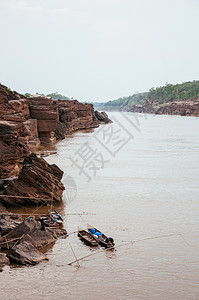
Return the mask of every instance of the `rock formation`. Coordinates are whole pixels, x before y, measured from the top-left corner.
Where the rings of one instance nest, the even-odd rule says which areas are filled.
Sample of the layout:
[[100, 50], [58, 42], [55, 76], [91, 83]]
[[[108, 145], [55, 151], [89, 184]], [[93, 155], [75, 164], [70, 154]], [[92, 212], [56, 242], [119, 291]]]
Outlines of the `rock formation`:
[[30, 112], [31, 118], [36, 119], [37, 119], [37, 123], [39, 136], [41, 142], [46, 143], [54, 143], [56, 139], [54, 135], [55, 130], [56, 130], [59, 118], [57, 102], [53, 100], [48, 98], [49, 97], [30, 97], [32, 98], [28, 98], [29, 108], [30, 106]]
[[7, 256], [11, 261], [14, 261], [24, 265], [27, 264], [34, 265], [44, 260], [48, 260], [48, 257], [44, 255], [44, 254], [40, 252], [30, 243], [26, 241], [24, 241], [19, 244], [11, 248], [8, 253]]
[[[44, 230], [42, 230], [40, 222], [34, 219], [34, 217], [29, 217], [22, 222], [21, 222], [13, 229], [7, 234], [3, 233], [0, 239], [1, 241], [1, 247], [4, 251], [8, 250], [7, 256], [10, 260], [22, 264], [35, 264], [45, 259], [49, 259], [45, 255], [39, 252], [38, 250], [46, 246], [55, 242], [59, 236], [66, 238], [67, 234], [66, 230], [59, 227], [48, 228], [44, 228]], [[3, 264], [8, 264], [9, 262], [5, 255], [0, 254], [0, 271]]]
[[30, 118], [29, 105], [27, 99], [23, 96], [15, 92], [10, 91], [7, 87], [0, 84], [0, 178], [5, 178], [17, 174], [19, 171], [19, 162], [32, 151], [34, 151], [39, 144], [38, 134], [37, 129], [37, 120]]
[[55, 165], [49, 165], [43, 158], [39, 158], [33, 153], [24, 159], [22, 169], [19, 174], [19, 177], [12, 180], [4, 180], [0, 189], [0, 195], [6, 195], [0, 198], [1, 203], [8, 205], [19, 205], [28, 204], [49, 203], [63, 200], [62, 199], [62, 194], [65, 188], [61, 182], [61, 179], [64, 173]]
[[43, 96], [36, 96], [27, 98], [14, 91], [12, 91], [5, 86], [0, 84], [0, 178], [6, 178], [19, 173], [20, 169], [20, 163], [23, 159], [25, 157], [32, 152], [36, 152], [40, 143], [54, 143], [58, 139], [63, 139], [68, 134], [80, 129], [84, 129], [98, 127], [99, 123], [94, 113], [93, 106], [92, 104], [85, 104], [81, 103], [76, 100], [52, 100], [51, 98]]
[[[9, 233], [19, 225], [19, 221], [20, 219], [17, 215], [6, 213], [8, 214], [0, 214], [0, 229], [1, 227], [0, 233], [1, 235], [5, 235]], [[13, 218], [14, 215], [14, 220]], [[1, 244], [0, 247], [1, 249]]]
[[160, 114], [171, 115], [190, 116], [194, 116], [199, 117], [199, 102], [187, 101], [188, 102], [178, 101], [168, 102], [161, 104], [157, 102], [153, 101], [154, 102], [147, 102], [142, 105], [133, 105], [131, 109], [129, 111], [133, 112], [144, 113]]
[[95, 111], [95, 115], [99, 122], [102, 124], [112, 123], [112, 122], [109, 118], [106, 112], [103, 112]]
[[30, 109], [30, 114], [33, 119], [37, 119], [39, 136], [41, 143], [54, 143], [58, 139], [63, 139], [68, 134], [80, 129], [85, 129], [89, 128], [98, 127], [99, 125], [94, 113], [93, 105], [89, 104], [85, 104], [81, 103], [76, 100], [53, 100], [47, 97], [39, 97], [29, 98], [28, 101]]
[[58, 100], [57, 102], [59, 114], [59, 121], [55, 132], [57, 139], [61, 139], [65, 138], [66, 135], [71, 133], [80, 129], [85, 129], [99, 127], [99, 123], [94, 113], [93, 105], [85, 103], [85, 104], [81, 103], [76, 100]]

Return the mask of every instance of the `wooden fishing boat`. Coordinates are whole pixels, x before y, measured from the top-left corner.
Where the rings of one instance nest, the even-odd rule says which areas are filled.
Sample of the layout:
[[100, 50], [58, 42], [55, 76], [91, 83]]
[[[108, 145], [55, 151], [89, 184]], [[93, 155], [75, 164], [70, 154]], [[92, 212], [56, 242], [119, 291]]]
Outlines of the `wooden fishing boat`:
[[53, 222], [54, 222], [61, 226], [63, 223], [63, 219], [59, 213], [54, 209], [53, 210], [49, 210], [49, 215]]
[[79, 227], [78, 228], [78, 237], [87, 244], [91, 246], [95, 247], [99, 245], [99, 241], [89, 232], [88, 232], [85, 230], [84, 230]]
[[58, 214], [56, 210], [49, 210], [49, 215], [43, 216], [39, 216], [40, 220], [43, 220], [44, 225], [48, 227], [61, 227], [63, 224], [63, 220], [60, 214]]
[[[111, 238], [109, 238], [104, 234], [100, 231], [94, 227], [88, 224], [87, 225], [88, 232], [92, 234], [93, 235], [95, 235], [95, 238], [98, 239], [100, 245], [106, 248], [113, 248], [115, 244], [114, 245], [114, 240]], [[94, 234], [89, 230], [94, 229], [95, 231], [95, 233]], [[98, 236], [96, 236], [96, 233], [100, 233], [102, 234]]]

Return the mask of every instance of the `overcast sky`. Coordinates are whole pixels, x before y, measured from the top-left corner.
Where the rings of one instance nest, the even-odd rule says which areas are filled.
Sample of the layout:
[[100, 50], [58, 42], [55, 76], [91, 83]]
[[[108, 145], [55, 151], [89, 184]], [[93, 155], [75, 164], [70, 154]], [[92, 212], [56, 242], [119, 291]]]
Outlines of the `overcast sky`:
[[75, 98], [81, 101], [106, 101], [140, 92], [147, 91], [152, 87], [163, 85], [167, 82], [172, 83], [178, 83], [199, 79], [199, 0], [0, 0], [0, 82], [20, 92], [43, 93], [59, 92], [67, 96]]

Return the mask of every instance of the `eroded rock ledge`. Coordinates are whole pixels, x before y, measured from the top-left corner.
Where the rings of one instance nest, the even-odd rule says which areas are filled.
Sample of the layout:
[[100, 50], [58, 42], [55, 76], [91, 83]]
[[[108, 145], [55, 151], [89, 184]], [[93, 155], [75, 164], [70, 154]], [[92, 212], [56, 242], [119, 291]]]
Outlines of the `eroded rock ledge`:
[[54, 100], [50, 98], [42, 96], [36, 96], [27, 98], [14, 91], [13, 92], [5, 86], [0, 84], [0, 203], [7, 205], [13, 205], [36, 204], [45, 202], [47, 203], [52, 201], [53, 194], [53, 201], [61, 201], [64, 187], [61, 181], [63, 173], [56, 165], [49, 165], [44, 159], [40, 159], [31, 152], [36, 152], [40, 143], [53, 143], [58, 139], [63, 139], [68, 134], [80, 129], [85, 129], [98, 127], [102, 123], [107, 123], [112, 122], [105, 113], [94, 112], [93, 104], [81, 103], [76, 100]]
[[[65, 238], [67, 237], [67, 232], [65, 229], [56, 227], [50, 228], [42, 228], [40, 222], [33, 217], [28, 217], [23, 221], [19, 222], [19, 218], [15, 225], [8, 233], [5, 231], [1, 231], [0, 240], [0, 249], [1, 249], [7, 252], [7, 254], [3, 253], [0, 253], [0, 272], [3, 266], [9, 264], [9, 261], [19, 263], [19, 264], [34, 265], [44, 260], [49, 260], [40, 250], [53, 243], [60, 237]], [[7, 217], [4, 216], [0, 216], [0, 221]]]
[[47, 163], [44, 159], [38, 157], [32, 153], [24, 159], [22, 169], [19, 174], [18, 178], [11, 179], [7, 180], [6, 179], [1, 181], [0, 192], [0, 202], [5, 205], [14, 205], [35, 204], [46, 203], [57, 202], [62, 200], [62, 194], [65, 189], [61, 181], [63, 173], [55, 164], [51, 165]]
[[0, 84], [0, 178], [6, 178], [19, 173], [20, 169], [20, 162], [28, 155], [32, 152], [36, 152], [40, 143], [54, 143], [58, 139], [63, 139], [68, 134], [80, 129], [94, 128], [99, 126], [99, 120], [96, 118], [92, 104], [81, 103], [76, 100], [52, 100], [51, 98], [40, 96], [27, 98], [19, 93], [12, 91], [4, 85]]

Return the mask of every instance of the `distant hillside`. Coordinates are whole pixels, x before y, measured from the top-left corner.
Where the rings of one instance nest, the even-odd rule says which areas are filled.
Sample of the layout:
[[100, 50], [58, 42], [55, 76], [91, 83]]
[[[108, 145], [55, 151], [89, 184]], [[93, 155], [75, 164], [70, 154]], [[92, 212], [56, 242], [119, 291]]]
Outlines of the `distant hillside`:
[[[141, 111], [143, 106], [150, 105], [153, 112], [153, 106], [159, 107], [168, 103], [181, 102], [189, 102], [193, 103], [198, 102], [199, 98], [199, 81], [194, 81], [190, 82], [185, 82], [181, 84], [177, 84], [175, 85], [167, 83], [164, 87], [151, 88], [148, 92], [135, 94], [131, 96], [121, 98], [111, 101], [104, 103], [93, 103], [95, 109], [100, 110], [122, 110], [127, 111], [136, 110]], [[139, 109], [135, 108], [139, 105]]]
[[161, 104], [166, 103], [172, 101], [193, 101], [199, 98], [199, 81], [194, 81], [192, 82], [187, 82], [180, 84], [173, 85], [171, 84], [166, 84], [165, 86], [151, 89], [150, 90], [148, 94], [148, 98], [149, 102], [158, 102]]
[[131, 96], [120, 98], [115, 100], [109, 101], [105, 103], [92, 103], [94, 104], [94, 108], [100, 110], [127, 110], [131, 108], [133, 104], [134, 105], [139, 105], [144, 103], [147, 99], [147, 95], [148, 93], [144, 92], [146, 93], [141, 93], [135, 94]]

